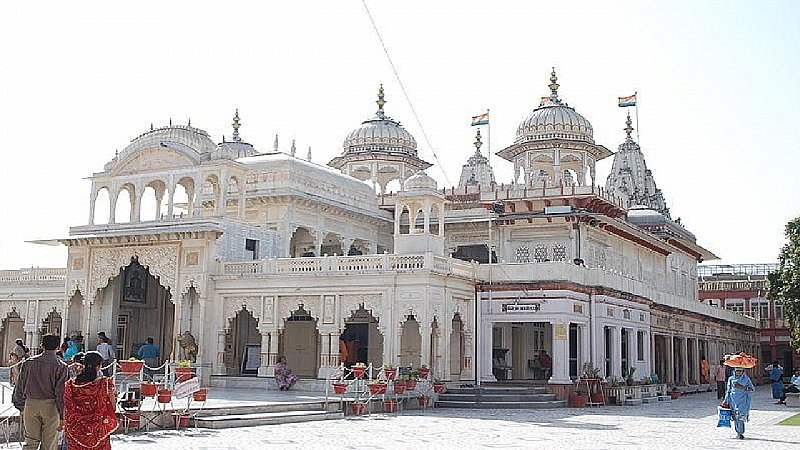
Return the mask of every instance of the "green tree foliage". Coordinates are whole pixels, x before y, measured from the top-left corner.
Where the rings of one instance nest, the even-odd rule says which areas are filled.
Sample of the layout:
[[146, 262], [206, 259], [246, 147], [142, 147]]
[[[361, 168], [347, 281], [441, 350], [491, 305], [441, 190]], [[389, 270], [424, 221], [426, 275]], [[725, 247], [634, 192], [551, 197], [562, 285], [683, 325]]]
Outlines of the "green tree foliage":
[[772, 300], [782, 300], [785, 316], [788, 320], [792, 336], [792, 346], [800, 352], [800, 216], [787, 223], [785, 230], [785, 235], [788, 242], [781, 250], [779, 257], [779, 265], [778, 270], [768, 275], [768, 286], [767, 297]]

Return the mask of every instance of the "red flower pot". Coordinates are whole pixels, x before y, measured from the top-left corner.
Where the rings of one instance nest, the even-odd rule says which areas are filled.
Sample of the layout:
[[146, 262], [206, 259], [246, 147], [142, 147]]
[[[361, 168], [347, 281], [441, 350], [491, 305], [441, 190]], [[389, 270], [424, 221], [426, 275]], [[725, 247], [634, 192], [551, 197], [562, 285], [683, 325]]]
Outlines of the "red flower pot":
[[587, 401], [587, 397], [583, 395], [579, 395], [573, 394], [569, 396], [569, 405], [572, 407], [576, 407], [581, 408], [586, 407]]
[[430, 372], [430, 369], [428, 368], [420, 368], [419, 370], [420, 378], [423, 379], [427, 379]]
[[358, 378], [362, 378], [365, 374], [366, 368], [365, 366], [353, 366], [352, 369], [354, 376]]
[[194, 392], [192, 395], [194, 401], [203, 402], [207, 401], [207, 395], [208, 389], [206, 388], [200, 388], [199, 390]]
[[591, 399], [592, 403], [603, 403], [605, 402], [605, 398], [603, 394], [601, 393], [592, 393], [591, 395]]
[[341, 395], [346, 393], [348, 385], [343, 383], [334, 383], [333, 386], [335, 394]]
[[434, 392], [438, 394], [441, 394], [446, 392], [446, 386], [444, 383], [438, 382], [434, 382], [433, 385]]
[[367, 385], [371, 394], [374, 395], [385, 394], [387, 390], [387, 384], [385, 383], [375, 383]]
[[190, 367], [176, 367], [175, 370], [176, 382], [183, 382], [188, 380], [193, 377], [192, 368]]
[[407, 380], [405, 384], [406, 384], [406, 389], [409, 390], [413, 390], [415, 389], [418, 382], [417, 380]]
[[189, 415], [187, 414], [180, 414], [177, 413], [173, 414], [175, 422], [176, 427], [179, 428], [187, 428], [189, 425]]
[[394, 380], [396, 379], [397, 369], [388, 369], [384, 368], [384, 373], [387, 380]]
[[397, 400], [391, 399], [393, 400], [388, 400], [384, 401], [384, 411], [389, 413], [396, 412], [398, 409], [398, 404]]
[[681, 396], [681, 392], [679, 391], [670, 391], [669, 394], [672, 400], [679, 398]]
[[130, 413], [126, 412], [121, 414], [122, 423], [124, 427], [129, 428], [140, 428], [140, 413]]
[[419, 397], [418, 398], [419, 406], [424, 407], [428, 405], [429, 401], [429, 397], [424, 395]]
[[366, 407], [367, 406], [363, 403], [356, 402], [351, 404], [351, 409], [352, 413], [356, 415], [360, 415], [364, 413]]
[[144, 361], [133, 361], [127, 360], [129, 361], [119, 361], [120, 372], [126, 374], [138, 374], [143, 369], [144, 365]]
[[142, 395], [147, 397], [151, 397], [156, 396], [158, 384], [151, 382], [142, 382], [140, 386], [140, 391]]
[[396, 381], [395, 381], [393, 386], [395, 395], [396, 394], [402, 394], [404, 393], [406, 388], [406, 384], [402, 382]]
[[172, 397], [172, 391], [168, 389], [161, 389], [163, 390], [158, 390], [157, 401], [160, 403], [171, 403]]

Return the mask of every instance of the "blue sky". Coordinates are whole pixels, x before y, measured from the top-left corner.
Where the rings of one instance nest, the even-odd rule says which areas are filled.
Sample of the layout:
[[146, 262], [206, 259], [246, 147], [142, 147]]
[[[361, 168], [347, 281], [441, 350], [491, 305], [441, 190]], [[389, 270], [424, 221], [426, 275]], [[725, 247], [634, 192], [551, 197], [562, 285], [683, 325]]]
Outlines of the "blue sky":
[[[616, 106], [616, 97], [639, 91], [641, 142], [647, 161], [674, 214], [726, 263], [775, 261], [786, 222], [800, 214], [797, 131], [800, 120], [800, 2], [741, 2], [553, 2], [416, 1], [368, 3], [442, 166], [429, 171], [444, 186], [457, 181], [461, 165], [474, 150], [469, 116], [492, 109], [492, 149], [496, 152], [512, 142], [516, 127], [546, 93], [550, 67], [557, 66], [561, 97], [593, 123], [596, 141], [613, 150], [622, 142], [625, 110]], [[243, 136], [261, 150], [270, 150], [276, 132], [285, 151], [294, 137], [302, 155], [310, 145], [316, 162], [325, 163], [338, 154], [345, 135], [373, 113], [377, 84], [386, 86], [388, 115], [400, 120], [417, 137], [422, 158], [435, 162], [383, 54], [359, 0], [333, 2], [157, 2], [2, 2], [0, 15], [0, 133], [3, 137], [0, 171], [0, 268], [64, 266], [65, 250], [26, 244], [26, 240], [67, 236], [68, 227], [87, 223], [89, 184], [83, 178], [97, 171], [133, 138], [154, 124], [191, 122], [219, 140], [229, 129], [234, 108], [240, 108]], [[492, 156], [499, 182], [510, 182], [511, 164]], [[611, 157], [597, 165], [602, 185], [611, 164]]]

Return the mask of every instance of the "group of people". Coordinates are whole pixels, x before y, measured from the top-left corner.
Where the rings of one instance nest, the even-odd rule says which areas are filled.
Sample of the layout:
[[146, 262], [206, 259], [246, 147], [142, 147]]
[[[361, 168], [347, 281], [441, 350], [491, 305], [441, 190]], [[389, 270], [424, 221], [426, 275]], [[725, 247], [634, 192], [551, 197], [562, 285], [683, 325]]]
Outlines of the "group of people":
[[42, 337], [42, 352], [38, 355], [27, 358], [21, 366], [12, 397], [13, 404], [22, 414], [25, 442], [23, 449], [57, 450], [59, 443], [59, 432], [63, 432], [66, 447], [72, 450], [92, 449], [101, 450], [110, 450], [110, 436], [117, 427], [116, 410], [116, 394], [113, 379], [102, 374], [103, 357], [98, 351], [78, 352], [72, 355], [71, 364], [67, 365], [57, 352], [61, 351], [61, 339], [55, 335], [49, 334]]
[[775, 404], [785, 404], [787, 393], [800, 393], [800, 368], [795, 369], [794, 373], [790, 379], [788, 386], [784, 387], [783, 383], [784, 369], [776, 360], [770, 365], [765, 368], [765, 369], [770, 379], [773, 399], [779, 400]]

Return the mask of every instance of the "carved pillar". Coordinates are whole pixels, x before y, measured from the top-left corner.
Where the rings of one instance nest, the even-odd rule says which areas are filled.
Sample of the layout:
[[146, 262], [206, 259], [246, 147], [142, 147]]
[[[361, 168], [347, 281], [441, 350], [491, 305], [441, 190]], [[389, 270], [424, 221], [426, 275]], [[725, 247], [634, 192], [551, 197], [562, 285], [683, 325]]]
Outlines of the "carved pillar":
[[552, 350], [552, 373], [548, 383], [551, 384], [572, 384], [569, 375], [569, 324], [560, 322], [551, 324], [553, 328], [551, 340]]
[[258, 370], [258, 377], [270, 377], [274, 376], [274, 363], [270, 364], [271, 336], [270, 331], [259, 328], [261, 335], [260, 362]]
[[97, 191], [93, 186], [92, 192], [90, 195], [89, 221], [88, 222], [89, 225], [94, 225], [95, 207], [96, 200], [97, 196]]
[[681, 368], [681, 382], [688, 384], [689, 379], [688, 376], [688, 338], [681, 338], [680, 342], [681, 356], [682, 361]]
[[162, 220], [163, 218], [162, 214], [161, 213], [162, 203], [165, 191], [162, 189], [156, 189], [155, 195], [156, 197], [156, 220]]
[[174, 216], [174, 201], [175, 187], [170, 176], [170, 184], [167, 190], [168, 199], [167, 208], [167, 218], [170, 219]]
[[[324, 235], [322, 231], [315, 231], [314, 230], [313, 235], [315, 238], [315, 256], [322, 256], [321, 252], [322, 242], [323, 238], [324, 240]], [[295, 255], [298, 256], [300, 255]]]
[[666, 359], [666, 380], [663, 380], [667, 383], [673, 385], [675, 384], [675, 368], [674, 341], [674, 337], [670, 335], [664, 336]]
[[217, 340], [217, 355], [216, 360], [213, 366], [213, 371], [214, 375], [227, 375], [227, 368], [225, 362], [225, 346], [226, 336], [227, 330], [223, 328], [218, 331]]
[[619, 326], [611, 327], [611, 355], [611, 376], [621, 377], [621, 329]]
[[116, 223], [115, 212], [118, 195], [114, 196], [111, 195], [111, 191], [109, 189], [109, 205], [110, 203], [109, 219], [108, 224], [112, 224]]

